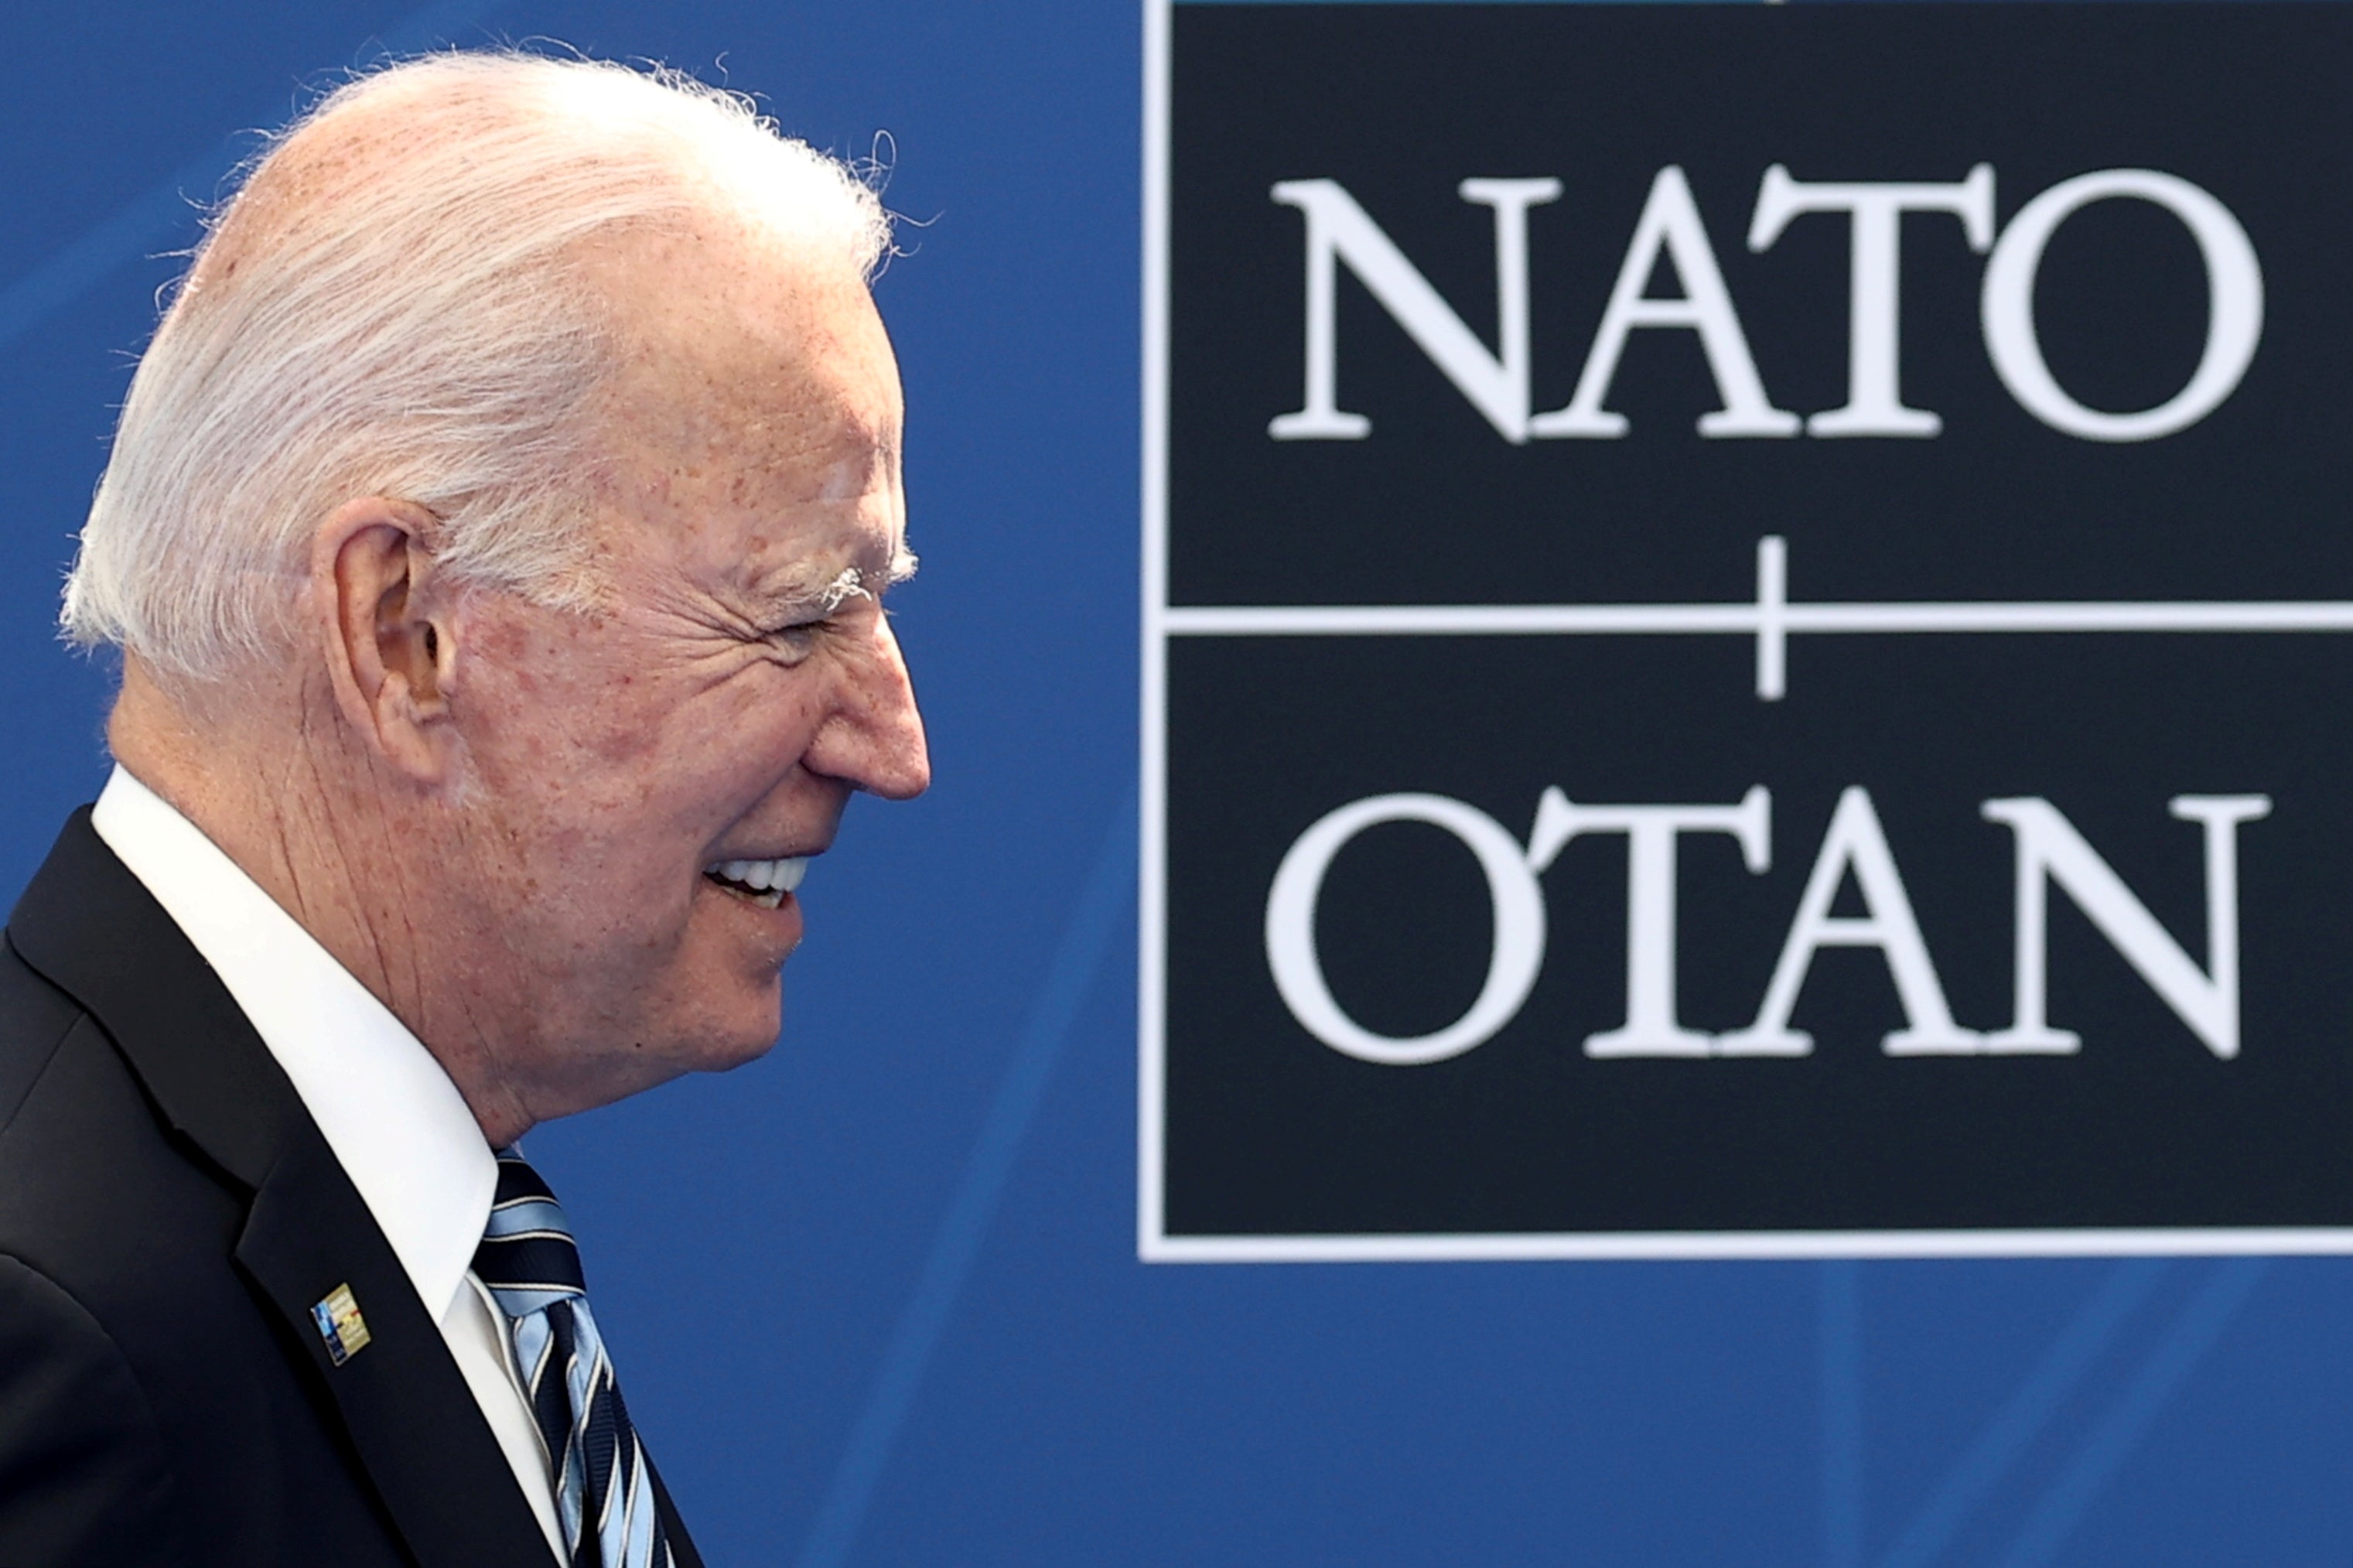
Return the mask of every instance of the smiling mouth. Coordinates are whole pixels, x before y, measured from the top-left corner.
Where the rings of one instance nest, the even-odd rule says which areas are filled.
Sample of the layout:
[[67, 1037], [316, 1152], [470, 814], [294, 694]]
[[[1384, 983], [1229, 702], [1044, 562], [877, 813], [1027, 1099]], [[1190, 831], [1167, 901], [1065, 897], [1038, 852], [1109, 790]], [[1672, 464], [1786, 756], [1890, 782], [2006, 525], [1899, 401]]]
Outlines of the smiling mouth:
[[799, 885], [807, 869], [810, 856], [801, 856], [760, 860], [729, 860], [704, 867], [703, 876], [723, 891], [765, 908], [774, 909]]

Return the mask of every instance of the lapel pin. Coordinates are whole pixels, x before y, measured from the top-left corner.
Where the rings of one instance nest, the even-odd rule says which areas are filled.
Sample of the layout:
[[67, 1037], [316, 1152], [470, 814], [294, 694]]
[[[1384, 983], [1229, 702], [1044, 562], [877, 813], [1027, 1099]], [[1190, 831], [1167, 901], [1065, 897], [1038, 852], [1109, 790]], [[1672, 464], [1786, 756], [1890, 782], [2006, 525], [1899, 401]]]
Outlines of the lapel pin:
[[312, 1317], [334, 1365], [340, 1366], [369, 1343], [372, 1337], [348, 1283], [338, 1286], [311, 1308]]

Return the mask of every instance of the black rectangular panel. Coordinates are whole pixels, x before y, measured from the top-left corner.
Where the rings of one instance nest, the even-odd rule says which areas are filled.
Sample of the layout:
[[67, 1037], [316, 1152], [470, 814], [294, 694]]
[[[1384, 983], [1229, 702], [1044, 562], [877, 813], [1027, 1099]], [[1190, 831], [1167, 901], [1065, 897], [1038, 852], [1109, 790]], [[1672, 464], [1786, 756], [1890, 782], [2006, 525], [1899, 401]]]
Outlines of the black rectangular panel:
[[[2346, 268], [2353, 209], [2340, 83], [2353, 79], [2353, 12], [2317, 5], [1176, 6], [1167, 40], [1162, 561], [1166, 598], [1145, 609], [1155, 781], [1145, 926], [1163, 979], [1145, 1001], [1145, 1251], [1270, 1237], [1815, 1237], [1788, 1248], [1903, 1247], [2341, 1246], [2353, 1237], [2344, 1130], [2353, 1124], [2353, 843], [2342, 735], [2353, 653]], [[1328, 330], [1330, 386], [1319, 415], [1315, 337]]]

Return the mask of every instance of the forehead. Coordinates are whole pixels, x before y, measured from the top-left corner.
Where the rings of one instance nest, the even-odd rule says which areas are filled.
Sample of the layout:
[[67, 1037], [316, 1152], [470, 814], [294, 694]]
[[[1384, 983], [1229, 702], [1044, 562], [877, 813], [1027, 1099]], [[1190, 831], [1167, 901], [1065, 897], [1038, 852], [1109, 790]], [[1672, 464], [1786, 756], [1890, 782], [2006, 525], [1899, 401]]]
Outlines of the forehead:
[[667, 447], [672, 458], [701, 457], [722, 446], [742, 459], [771, 466], [897, 444], [900, 400], [895, 358], [862, 280], [844, 265], [817, 265], [765, 242], [700, 231], [644, 236], [593, 263], [606, 295], [617, 361], [605, 397], [608, 410], [639, 445]]
[[861, 279], [847, 266], [816, 267], [761, 244], [708, 232], [649, 238], [593, 262], [613, 313], [617, 366], [601, 398], [602, 464], [623, 508], [690, 552], [734, 558], [748, 577], [765, 577], [807, 558], [810, 567], [883, 568], [901, 546], [897, 496], [902, 407], [895, 357]]

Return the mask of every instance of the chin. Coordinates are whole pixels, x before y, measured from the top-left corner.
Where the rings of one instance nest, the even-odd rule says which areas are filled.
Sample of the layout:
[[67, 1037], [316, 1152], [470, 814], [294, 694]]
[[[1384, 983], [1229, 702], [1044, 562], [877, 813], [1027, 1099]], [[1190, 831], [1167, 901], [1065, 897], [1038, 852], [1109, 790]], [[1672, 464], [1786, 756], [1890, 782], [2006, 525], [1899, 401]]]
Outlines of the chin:
[[774, 980], [765, 988], [765, 995], [743, 998], [739, 1005], [702, 1020], [703, 1026], [684, 1041], [679, 1062], [687, 1071], [725, 1072], [764, 1057], [776, 1046], [781, 1031], [781, 988]]
[[780, 1031], [773, 1029], [754, 1044], [740, 1041], [726, 1043], [704, 1054], [703, 1058], [696, 1063], [695, 1070], [708, 1072], [728, 1072], [762, 1058], [775, 1047]]
[[731, 1070], [765, 1055], [776, 1044], [781, 1026], [783, 984], [779, 968], [746, 966], [738, 955], [705, 953], [693, 954], [693, 961], [674, 965], [658, 988], [651, 988], [636, 1011], [635, 1037], [668, 1068], [670, 1075]]

